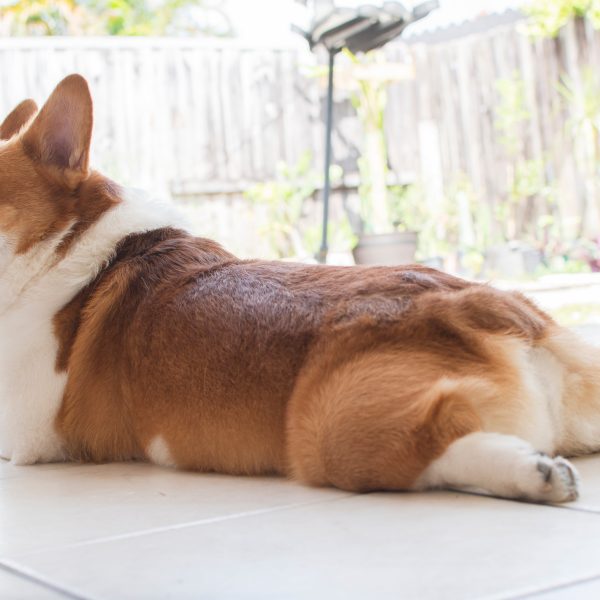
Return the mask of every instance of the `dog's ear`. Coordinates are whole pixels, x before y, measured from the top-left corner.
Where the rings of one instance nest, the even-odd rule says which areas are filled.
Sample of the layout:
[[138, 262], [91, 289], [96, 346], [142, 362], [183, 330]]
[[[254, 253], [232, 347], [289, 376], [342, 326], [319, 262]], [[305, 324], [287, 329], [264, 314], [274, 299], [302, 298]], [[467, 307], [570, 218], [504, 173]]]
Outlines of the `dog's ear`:
[[85, 79], [79, 75], [75, 74], [69, 76], [59, 83], [23, 136], [22, 141], [26, 151], [32, 159], [39, 162], [53, 179], [71, 189], [75, 189], [88, 176], [89, 157], [93, 120], [93, 105], [88, 85]]
[[5, 119], [0, 126], [0, 140], [8, 140], [19, 132], [22, 128], [34, 115], [37, 112], [38, 108], [35, 102], [31, 99], [27, 99], [20, 103]]

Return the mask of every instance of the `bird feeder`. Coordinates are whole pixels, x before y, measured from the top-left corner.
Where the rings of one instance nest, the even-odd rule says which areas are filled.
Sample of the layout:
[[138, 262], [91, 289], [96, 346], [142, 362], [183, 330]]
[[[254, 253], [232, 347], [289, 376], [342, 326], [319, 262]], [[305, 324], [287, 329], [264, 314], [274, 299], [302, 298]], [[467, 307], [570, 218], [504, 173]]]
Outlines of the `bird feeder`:
[[328, 76], [326, 110], [325, 156], [323, 198], [323, 222], [321, 244], [317, 259], [322, 263], [326, 262], [328, 251], [329, 200], [331, 187], [330, 170], [332, 155], [332, 133], [335, 56], [345, 48], [354, 53], [365, 53], [382, 47], [390, 41], [400, 36], [408, 25], [425, 17], [433, 10], [439, 6], [438, 0], [428, 0], [408, 9], [403, 3], [389, 1], [380, 6], [366, 5], [355, 7], [335, 7], [313, 23], [307, 31], [295, 26], [295, 31], [301, 34], [309, 44], [311, 52], [322, 46], [328, 52]]

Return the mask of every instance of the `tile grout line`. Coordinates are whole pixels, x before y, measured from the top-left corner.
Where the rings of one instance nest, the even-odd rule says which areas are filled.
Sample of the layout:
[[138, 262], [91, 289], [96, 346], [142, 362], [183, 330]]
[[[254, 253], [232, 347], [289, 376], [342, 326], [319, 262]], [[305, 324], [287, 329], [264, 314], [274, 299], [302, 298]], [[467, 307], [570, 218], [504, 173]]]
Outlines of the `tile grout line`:
[[530, 598], [534, 598], [538, 595], [556, 591], [564, 590], [584, 584], [596, 581], [600, 581], [600, 572], [572, 580], [568, 580], [547, 586], [525, 588], [520, 591], [508, 592], [504, 594], [497, 594], [486, 597], [486, 600], [524, 600]]
[[56, 593], [71, 600], [92, 600], [92, 598], [73, 591], [49, 580], [37, 574], [36, 572], [10, 560], [0, 559], [0, 570], [10, 574], [22, 580], [27, 581], [45, 589]]
[[559, 504], [549, 504], [546, 506], [551, 506], [560, 509], [568, 511], [582, 513], [592, 515], [600, 515], [600, 509], [596, 509], [585, 507], [570, 506], [566, 504], [563, 505]]
[[[539, 507], [553, 508], [594, 515], [600, 515], [600, 508], [596, 509], [584, 506], [580, 506], [569, 503], [554, 503], [534, 502], [517, 498], [508, 498], [497, 496], [482, 492], [462, 490], [449, 488], [447, 489], [439, 489], [434, 491], [458, 493], [459, 494], [502, 501]], [[428, 493], [426, 490], [424, 493]]]
[[225, 515], [157, 527], [121, 534], [91, 539], [50, 548], [49, 547], [22, 554], [6, 561], [0, 560], [0, 565], [9, 561], [19, 565], [18, 560], [52, 551], [61, 551], [90, 546], [96, 544], [101, 544], [143, 537], [149, 535], [157, 534], [199, 526], [234, 520], [293, 509], [345, 500], [355, 497], [357, 494], [348, 494], [341, 497], [324, 500], [316, 500], [308, 502], [299, 502]]

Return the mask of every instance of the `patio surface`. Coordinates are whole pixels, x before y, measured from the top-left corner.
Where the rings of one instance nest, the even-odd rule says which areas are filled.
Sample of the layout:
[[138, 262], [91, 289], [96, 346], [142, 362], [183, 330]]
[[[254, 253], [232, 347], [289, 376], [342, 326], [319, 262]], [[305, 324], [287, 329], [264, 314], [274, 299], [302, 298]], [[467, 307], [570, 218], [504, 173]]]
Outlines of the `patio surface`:
[[[283, 599], [310, 598], [410, 599], [535, 598], [542, 600], [600, 598], [600, 456], [575, 460], [583, 480], [580, 500], [564, 506], [543, 506], [450, 492], [354, 495], [330, 489], [312, 489], [278, 479], [242, 478], [178, 472], [142, 464], [13, 466], [0, 462], [0, 600], [116, 599], [205, 599], [230, 598]], [[583, 335], [600, 343], [600, 325], [581, 328]]]

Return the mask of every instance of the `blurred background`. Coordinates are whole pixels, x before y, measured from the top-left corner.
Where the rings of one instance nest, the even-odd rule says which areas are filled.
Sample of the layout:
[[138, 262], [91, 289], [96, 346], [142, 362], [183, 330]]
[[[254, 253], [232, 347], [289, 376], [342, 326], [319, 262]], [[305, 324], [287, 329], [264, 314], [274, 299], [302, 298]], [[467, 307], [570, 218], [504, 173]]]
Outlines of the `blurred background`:
[[[414, 260], [466, 276], [527, 290], [566, 324], [600, 321], [600, 0], [440, 0], [437, 8], [379, 51], [357, 55], [344, 51], [336, 58], [328, 263], [364, 262], [359, 250], [365, 243], [390, 244], [388, 262]], [[198, 234], [216, 239], [240, 256], [313, 261], [321, 242], [327, 55], [322, 49], [312, 52], [304, 39], [290, 29], [292, 23], [309, 26], [338, 8], [358, 9], [368, 2], [313, 0], [0, 0], [0, 115], [28, 96], [42, 102], [62, 76], [78, 71], [89, 80], [95, 100], [94, 166], [117, 181], [173, 200], [187, 212]]]

